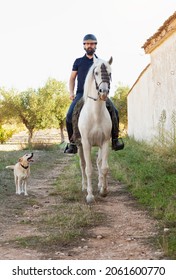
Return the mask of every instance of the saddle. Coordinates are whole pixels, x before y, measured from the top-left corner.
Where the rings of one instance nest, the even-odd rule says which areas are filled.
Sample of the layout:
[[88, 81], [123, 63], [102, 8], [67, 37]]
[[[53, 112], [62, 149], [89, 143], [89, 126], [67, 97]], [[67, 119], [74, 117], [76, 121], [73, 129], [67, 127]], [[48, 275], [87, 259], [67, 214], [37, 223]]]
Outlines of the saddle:
[[[84, 104], [84, 100], [82, 97], [77, 103], [75, 106], [72, 117], [73, 132], [72, 139], [74, 143], [78, 146], [81, 145], [81, 137], [78, 126], [78, 121], [81, 110]], [[117, 117], [113, 106], [109, 99], [109, 97], [106, 101], [106, 105], [107, 109], [109, 112], [111, 117], [112, 123], [112, 139], [118, 137], [119, 131], [119, 129], [117, 125], [119, 122], [117, 119]]]

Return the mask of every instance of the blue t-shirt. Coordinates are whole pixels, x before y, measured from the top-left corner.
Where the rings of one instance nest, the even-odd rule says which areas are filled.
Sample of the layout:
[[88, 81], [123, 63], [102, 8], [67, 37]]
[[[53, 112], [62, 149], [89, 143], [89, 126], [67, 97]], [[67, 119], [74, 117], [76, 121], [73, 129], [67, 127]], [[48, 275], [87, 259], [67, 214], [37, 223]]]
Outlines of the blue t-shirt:
[[83, 57], [79, 58], [76, 59], [73, 65], [72, 71], [77, 71], [77, 88], [76, 93], [83, 93], [84, 85], [87, 74], [89, 70], [93, 63], [93, 58], [89, 59], [85, 54]]

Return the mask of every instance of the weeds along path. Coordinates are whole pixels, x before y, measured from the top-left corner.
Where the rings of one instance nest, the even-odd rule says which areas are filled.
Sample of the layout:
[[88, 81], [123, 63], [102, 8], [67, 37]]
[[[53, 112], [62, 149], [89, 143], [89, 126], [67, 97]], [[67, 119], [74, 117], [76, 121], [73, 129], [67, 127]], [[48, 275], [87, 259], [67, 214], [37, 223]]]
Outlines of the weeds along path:
[[[59, 228], [52, 227], [49, 231], [46, 225], [41, 222], [47, 215], [51, 215], [57, 211], [59, 205], [67, 207], [68, 202], [65, 202], [65, 206], [61, 196], [57, 193], [54, 185], [58, 177], [62, 175], [66, 167], [68, 167], [72, 161], [72, 157], [63, 154], [62, 150], [48, 151], [34, 151], [35, 158], [35, 162], [31, 167], [31, 176], [29, 182], [29, 197], [16, 196], [15, 193], [8, 196], [4, 202], [0, 206], [0, 213], [2, 218], [0, 224], [0, 259], [15, 259], [21, 260], [28, 259], [95, 259], [99, 260], [104, 259], [158, 259], [162, 258], [162, 253], [153, 241], [157, 233], [158, 228], [157, 223], [148, 216], [147, 212], [140, 210], [135, 201], [131, 198], [124, 185], [115, 181], [109, 176], [109, 195], [105, 198], [100, 198], [96, 193], [96, 203], [91, 206], [87, 206], [84, 200], [85, 193], [77, 204], [86, 207], [91, 211], [104, 214], [104, 218], [98, 225], [87, 228], [83, 236], [80, 235], [74, 242], [61, 243], [53, 242], [54, 246], [50, 246], [52, 237], [60, 235]], [[45, 240], [45, 244], [39, 246], [41, 239]], [[78, 187], [81, 193], [80, 183], [78, 183]]]

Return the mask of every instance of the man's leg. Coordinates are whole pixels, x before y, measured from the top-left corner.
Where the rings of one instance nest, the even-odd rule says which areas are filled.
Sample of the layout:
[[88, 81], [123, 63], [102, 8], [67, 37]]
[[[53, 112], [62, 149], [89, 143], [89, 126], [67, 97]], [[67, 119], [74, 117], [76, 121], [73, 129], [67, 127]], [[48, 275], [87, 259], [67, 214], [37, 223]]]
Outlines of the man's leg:
[[77, 153], [77, 147], [74, 142], [73, 139], [73, 132], [72, 117], [74, 108], [79, 100], [82, 96], [83, 95], [78, 93], [75, 98], [72, 102], [67, 113], [66, 120], [66, 126], [69, 140], [70, 144], [65, 148], [64, 153], [69, 153], [73, 154]]
[[75, 143], [79, 146], [81, 143], [81, 137], [80, 132], [78, 126], [78, 122], [80, 114], [81, 111], [84, 104], [84, 100], [82, 97], [77, 103], [75, 107], [74, 108], [72, 116], [72, 120], [73, 132], [72, 138]]
[[116, 150], [120, 150], [124, 148], [124, 143], [119, 141], [119, 118], [118, 111], [110, 99], [108, 98], [106, 102], [106, 106], [110, 114], [112, 122], [112, 149], [118, 151]]
[[66, 127], [68, 136], [69, 142], [72, 142], [73, 129], [72, 124], [73, 123], [71, 123], [66, 120]]

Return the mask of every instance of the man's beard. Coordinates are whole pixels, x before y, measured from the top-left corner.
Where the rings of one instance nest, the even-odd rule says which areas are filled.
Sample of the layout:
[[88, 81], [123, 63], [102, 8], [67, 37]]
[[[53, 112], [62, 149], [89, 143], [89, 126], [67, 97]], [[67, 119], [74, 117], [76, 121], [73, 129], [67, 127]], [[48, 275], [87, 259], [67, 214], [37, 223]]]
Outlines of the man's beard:
[[96, 49], [95, 48], [91, 49], [93, 48], [88, 48], [86, 51], [87, 55], [93, 55]]

